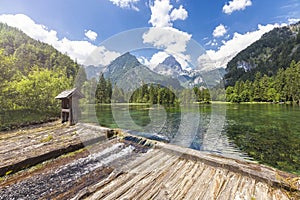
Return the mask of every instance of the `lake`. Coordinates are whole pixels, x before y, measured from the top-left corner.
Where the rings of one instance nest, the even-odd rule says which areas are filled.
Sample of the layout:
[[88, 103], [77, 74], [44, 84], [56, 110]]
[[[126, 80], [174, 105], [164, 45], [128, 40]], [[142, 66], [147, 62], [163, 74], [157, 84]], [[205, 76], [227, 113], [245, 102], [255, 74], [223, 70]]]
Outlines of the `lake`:
[[170, 143], [198, 150], [234, 158], [255, 161], [272, 166], [285, 171], [300, 174], [300, 106], [272, 104], [195, 104], [182, 106], [172, 107], [157, 105], [135, 105], [121, 104], [115, 105], [111, 105], [85, 106], [83, 110], [82, 121], [87, 122], [96, 122], [103, 126], [124, 129], [134, 134], [170, 142]]

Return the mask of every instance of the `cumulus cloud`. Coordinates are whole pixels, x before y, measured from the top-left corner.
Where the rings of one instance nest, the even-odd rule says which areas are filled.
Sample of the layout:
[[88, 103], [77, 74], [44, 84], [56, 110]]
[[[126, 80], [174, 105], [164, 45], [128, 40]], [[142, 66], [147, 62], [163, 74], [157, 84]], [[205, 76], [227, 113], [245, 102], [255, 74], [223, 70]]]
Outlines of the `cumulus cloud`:
[[[73, 60], [77, 60], [78, 63], [83, 64], [95, 64], [95, 62], [91, 63], [87, 63], [87, 59], [90, 55], [97, 47], [89, 42], [87, 41], [73, 41], [68, 39], [64, 37], [63, 39], [59, 39], [55, 30], [49, 30], [46, 26], [39, 24], [35, 23], [31, 18], [23, 14], [17, 14], [15, 15], [0, 15], [0, 22], [5, 23], [10, 26], [15, 27], [21, 30], [26, 34], [32, 38], [46, 43], [51, 45], [59, 51], [63, 53], [67, 53]], [[115, 52], [111, 52], [102, 48], [103, 49], [99, 52], [103, 52], [99, 56], [97, 65], [100, 64], [104, 65], [108, 63], [109, 58], [114, 58], [116, 54]]]
[[208, 68], [226, 67], [227, 63], [235, 56], [241, 51], [259, 39], [260, 39], [263, 34], [270, 31], [276, 27], [280, 27], [286, 24], [269, 24], [267, 25], [258, 25], [258, 29], [256, 31], [250, 32], [244, 33], [246, 34], [234, 33], [234, 34], [232, 39], [227, 41], [223, 41], [223, 45], [217, 50], [210, 50], [206, 51], [207, 55], [212, 60], [207, 62], [206, 63], [207, 57], [205, 56], [199, 57], [198, 59], [199, 69]]
[[153, 4], [151, 6], [150, 4], [151, 16], [149, 23], [154, 27], [170, 27], [173, 25], [172, 22], [178, 20], [185, 20], [188, 16], [188, 12], [184, 9], [182, 5], [177, 9], [178, 8], [173, 9], [173, 5], [170, 4], [170, 0], [155, 0]]
[[213, 32], [213, 36], [215, 37], [219, 37], [224, 36], [227, 32], [227, 31], [224, 25], [222, 24], [221, 24], [215, 28]]
[[136, 4], [141, 0], [108, 0], [111, 2], [115, 5], [121, 8], [132, 9], [136, 11], [140, 11], [139, 10], [136, 6]]
[[158, 48], [167, 50], [168, 51], [181, 53], [186, 51], [186, 47], [188, 42], [191, 38], [191, 35], [187, 33], [171, 27], [167, 27], [163, 28], [150, 28], [149, 31], [143, 34], [143, 39], [144, 43], [149, 43]]
[[151, 13], [151, 17], [149, 22], [153, 27], [147, 32], [143, 34], [143, 42], [146, 43], [151, 44], [162, 51], [155, 54], [153, 56], [149, 61], [151, 66], [155, 66], [161, 62], [169, 55], [173, 55], [182, 66], [183, 68], [188, 67], [188, 63], [190, 60], [190, 56], [185, 54], [187, 43], [191, 40], [191, 35], [187, 33], [172, 27], [174, 21], [179, 20], [184, 20], [188, 17], [188, 13], [182, 5], [179, 6], [179, 8], [173, 8], [173, 5], [170, 4], [170, 0], [155, 0], [150, 7]]
[[188, 12], [184, 9], [182, 5], [180, 5], [179, 9], [173, 9], [170, 15], [172, 21], [179, 20], [177, 19], [184, 20], [188, 17]]
[[163, 62], [169, 55], [169, 54], [163, 51], [158, 51], [160, 52], [155, 53], [148, 62], [145, 62], [150, 69], [154, 69], [154, 67]]
[[91, 53], [85, 61], [85, 65], [94, 65], [96, 66], [100, 64], [104, 66], [106, 66], [108, 65], [114, 60], [118, 57], [122, 55], [118, 52], [113, 51], [109, 51], [106, 47], [102, 46], [99, 46]]
[[151, 15], [151, 19], [150, 17], [149, 23], [151, 23], [153, 27], [168, 27], [172, 26], [171, 19], [169, 13], [173, 7], [170, 3], [169, 0], [155, 0], [153, 4], [154, 5], [150, 5]]
[[230, 1], [227, 5], [227, 2], [223, 7], [223, 12], [227, 14], [230, 14], [235, 11], [243, 10], [247, 7], [252, 5], [252, 1], [250, 0], [234, 0]]
[[[188, 66], [188, 62], [190, 58], [190, 56], [183, 54], [186, 50], [187, 44], [190, 40], [191, 39], [191, 35], [187, 33], [171, 27], [159, 28], [154, 27], [149, 29], [149, 31], [143, 34], [143, 41], [144, 43], [148, 43], [159, 49], [178, 57], [178, 62], [184, 67]], [[187, 61], [183, 61], [186, 59]]]
[[300, 22], [300, 18], [289, 18], [288, 20], [288, 24], [294, 24], [298, 22]]
[[95, 41], [97, 38], [98, 34], [95, 32], [91, 30], [87, 30], [89, 31], [85, 31], [85, 36], [89, 39], [93, 41]]

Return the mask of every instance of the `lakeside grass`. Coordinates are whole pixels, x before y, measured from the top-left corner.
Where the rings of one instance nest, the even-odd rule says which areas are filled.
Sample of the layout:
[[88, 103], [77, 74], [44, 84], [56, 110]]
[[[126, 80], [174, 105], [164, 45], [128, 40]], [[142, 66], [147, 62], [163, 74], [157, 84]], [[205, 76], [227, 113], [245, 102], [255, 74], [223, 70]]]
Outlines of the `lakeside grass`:
[[26, 110], [28, 109], [24, 110], [14, 110], [2, 112], [0, 114], [0, 131], [6, 131], [15, 129], [26, 126], [43, 123], [56, 120], [59, 118], [59, 114], [55, 113], [49, 113], [36, 111], [32, 110]]

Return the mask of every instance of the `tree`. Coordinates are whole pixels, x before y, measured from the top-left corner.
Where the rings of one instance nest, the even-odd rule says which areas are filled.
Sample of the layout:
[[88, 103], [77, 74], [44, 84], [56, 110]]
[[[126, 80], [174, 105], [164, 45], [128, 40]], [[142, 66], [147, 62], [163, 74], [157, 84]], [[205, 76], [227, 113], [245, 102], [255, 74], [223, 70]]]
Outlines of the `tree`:
[[13, 56], [5, 56], [4, 54], [4, 50], [2, 49], [0, 49], [0, 72], [1, 70], [0, 77], [0, 104], [1, 106], [0, 111], [5, 109], [9, 109], [8, 102], [7, 103], [8, 98], [7, 97], [9, 94], [8, 88], [12, 80], [15, 73], [14, 64], [15, 60]]
[[152, 104], [156, 104], [157, 102], [157, 95], [155, 93], [155, 89], [153, 84], [151, 83], [149, 87], [149, 103]]
[[106, 81], [104, 77], [103, 73], [100, 74], [99, 82], [98, 82], [95, 94], [95, 97], [96, 103], [105, 103], [106, 99], [106, 88], [107, 84], [106, 86]]
[[34, 66], [32, 70], [27, 77], [24, 76], [21, 80], [17, 80], [12, 83], [10, 87], [14, 88], [17, 93], [17, 97], [15, 100], [15, 104], [20, 108], [30, 109], [38, 111], [45, 111], [49, 112], [58, 111], [59, 107], [59, 102], [54, 97], [62, 91], [67, 89], [71, 87], [71, 82], [63, 71], [54, 71], [37, 67], [38, 66]]
[[106, 82], [105, 97], [105, 103], [111, 103], [112, 93], [112, 84], [110, 79], [109, 78]]

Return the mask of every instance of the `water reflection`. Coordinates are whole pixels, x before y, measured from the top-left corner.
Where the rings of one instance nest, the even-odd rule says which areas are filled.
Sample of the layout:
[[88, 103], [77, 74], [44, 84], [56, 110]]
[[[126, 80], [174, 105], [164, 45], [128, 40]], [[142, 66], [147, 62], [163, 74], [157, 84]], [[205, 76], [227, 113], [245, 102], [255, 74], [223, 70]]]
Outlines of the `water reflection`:
[[161, 136], [163, 140], [167, 140], [171, 143], [181, 146], [222, 155], [239, 159], [251, 159], [246, 154], [241, 152], [234, 143], [230, 142], [224, 130], [225, 119], [226, 115], [226, 107], [223, 105], [216, 105], [196, 104], [173, 107], [175, 106], [147, 105], [128, 105], [113, 104], [111, 105], [104, 105], [96, 106], [96, 115], [100, 125], [108, 127], [130, 130], [131, 133], [148, 137], [154, 137]]
[[273, 105], [261, 105], [213, 104], [207, 105], [205, 104], [173, 107], [153, 105], [103, 105], [92, 108], [87, 107], [84, 116], [87, 116], [88, 110], [91, 114], [94, 108], [97, 115], [86, 120], [94, 119], [98, 123], [103, 126], [128, 130], [135, 134], [160, 139], [178, 145], [202, 151], [205, 151], [229, 157], [240, 159], [254, 160], [284, 170], [300, 174], [300, 135], [299, 114], [300, 110], [299, 106]]

